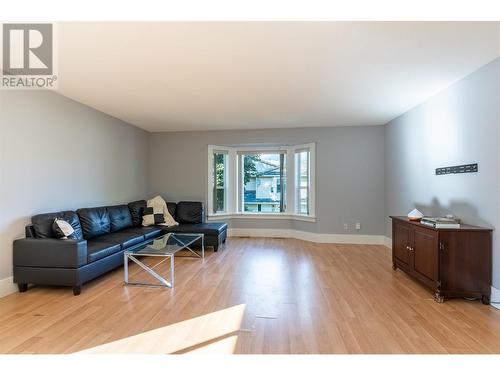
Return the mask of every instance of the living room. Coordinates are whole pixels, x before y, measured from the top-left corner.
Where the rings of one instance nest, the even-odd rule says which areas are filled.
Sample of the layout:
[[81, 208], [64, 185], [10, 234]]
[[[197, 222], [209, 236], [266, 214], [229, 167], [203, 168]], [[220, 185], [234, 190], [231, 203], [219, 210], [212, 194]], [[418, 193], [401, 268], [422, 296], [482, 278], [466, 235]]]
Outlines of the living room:
[[466, 21], [464, 17], [390, 21], [385, 18], [313, 19], [198, 18], [158, 21], [155, 15], [108, 17], [112, 10], [104, 7], [100, 16], [74, 17], [74, 13], [43, 19], [12, 10], [2, 23], [2, 61], [0, 98], [1, 210], [0, 225], [0, 354], [133, 354], [500, 354], [500, 245], [496, 228], [500, 225], [500, 22], [489, 14]]

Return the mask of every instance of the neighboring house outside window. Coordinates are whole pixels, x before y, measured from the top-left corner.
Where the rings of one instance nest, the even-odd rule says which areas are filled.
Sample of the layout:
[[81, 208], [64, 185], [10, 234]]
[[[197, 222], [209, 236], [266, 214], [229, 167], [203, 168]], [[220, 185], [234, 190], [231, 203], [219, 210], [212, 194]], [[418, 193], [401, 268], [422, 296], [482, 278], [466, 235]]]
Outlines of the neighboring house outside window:
[[210, 193], [208, 197], [208, 216], [219, 217], [223, 216], [232, 217], [248, 217], [301, 218], [307, 221], [315, 221], [315, 143], [302, 145], [252, 148], [248, 147], [214, 146], [209, 146], [209, 173], [208, 188]]
[[278, 188], [284, 178], [284, 168], [282, 168], [283, 159], [280, 154], [254, 154], [250, 155], [240, 155], [245, 159], [243, 169], [243, 187], [243, 212], [285, 212], [284, 202]]

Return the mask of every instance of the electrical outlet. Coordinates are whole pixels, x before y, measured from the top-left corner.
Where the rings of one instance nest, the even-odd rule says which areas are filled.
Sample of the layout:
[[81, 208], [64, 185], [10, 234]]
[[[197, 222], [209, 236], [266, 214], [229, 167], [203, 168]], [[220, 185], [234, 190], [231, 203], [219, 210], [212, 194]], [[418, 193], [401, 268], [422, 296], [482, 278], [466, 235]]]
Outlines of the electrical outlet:
[[348, 230], [349, 228], [348, 229], [348, 224], [346, 223], [344, 223], [344, 230]]
[[358, 221], [358, 223], [356, 223], [355, 228], [356, 230], [360, 230], [361, 229], [361, 225]]

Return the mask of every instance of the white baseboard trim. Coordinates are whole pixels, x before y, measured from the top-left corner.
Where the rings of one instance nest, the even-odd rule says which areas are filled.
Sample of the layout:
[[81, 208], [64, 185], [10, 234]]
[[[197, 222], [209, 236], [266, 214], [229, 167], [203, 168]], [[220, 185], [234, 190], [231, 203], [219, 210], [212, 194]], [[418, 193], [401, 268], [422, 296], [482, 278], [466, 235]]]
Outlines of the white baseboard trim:
[[17, 288], [13, 281], [13, 276], [0, 280], [0, 298], [8, 295], [17, 291]]
[[368, 235], [346, 234], [333, 234], [317, 233], [288, 229], [271, 229], [237, 228], [228, 228], [228, 235], [231, 237], [258, 237], [281, 238], [294, 238], [312, 242], [321, 243], [357, 244], [362, 244], [385, 245], [385, 237], [381, 235]]
[[[494, 288], [496, 287], [491, 286], [491, 301], [496, 302], [500, 302], [500, 289]], [[500, 310], [500, 303], [491, 303], [491, 307], [492, 306]]]
[[384, 237], [384, 245], [390, 249], [392, 249], [392, 238], [385, 236]]

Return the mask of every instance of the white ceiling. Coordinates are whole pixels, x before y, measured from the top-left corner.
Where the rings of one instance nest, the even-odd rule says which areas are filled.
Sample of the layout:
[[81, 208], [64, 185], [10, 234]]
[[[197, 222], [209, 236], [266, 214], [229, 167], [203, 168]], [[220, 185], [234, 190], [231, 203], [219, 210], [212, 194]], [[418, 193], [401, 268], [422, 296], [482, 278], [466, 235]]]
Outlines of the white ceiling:
[[58, 23], [59, 93], [149, 131], [197, 130], [225, 129], [330, 126], [373, 125], [384, 124], [483, 65], [500, 56], [500, 23], [448, 22], [264, 22], [121, 22], [85, 23]]

